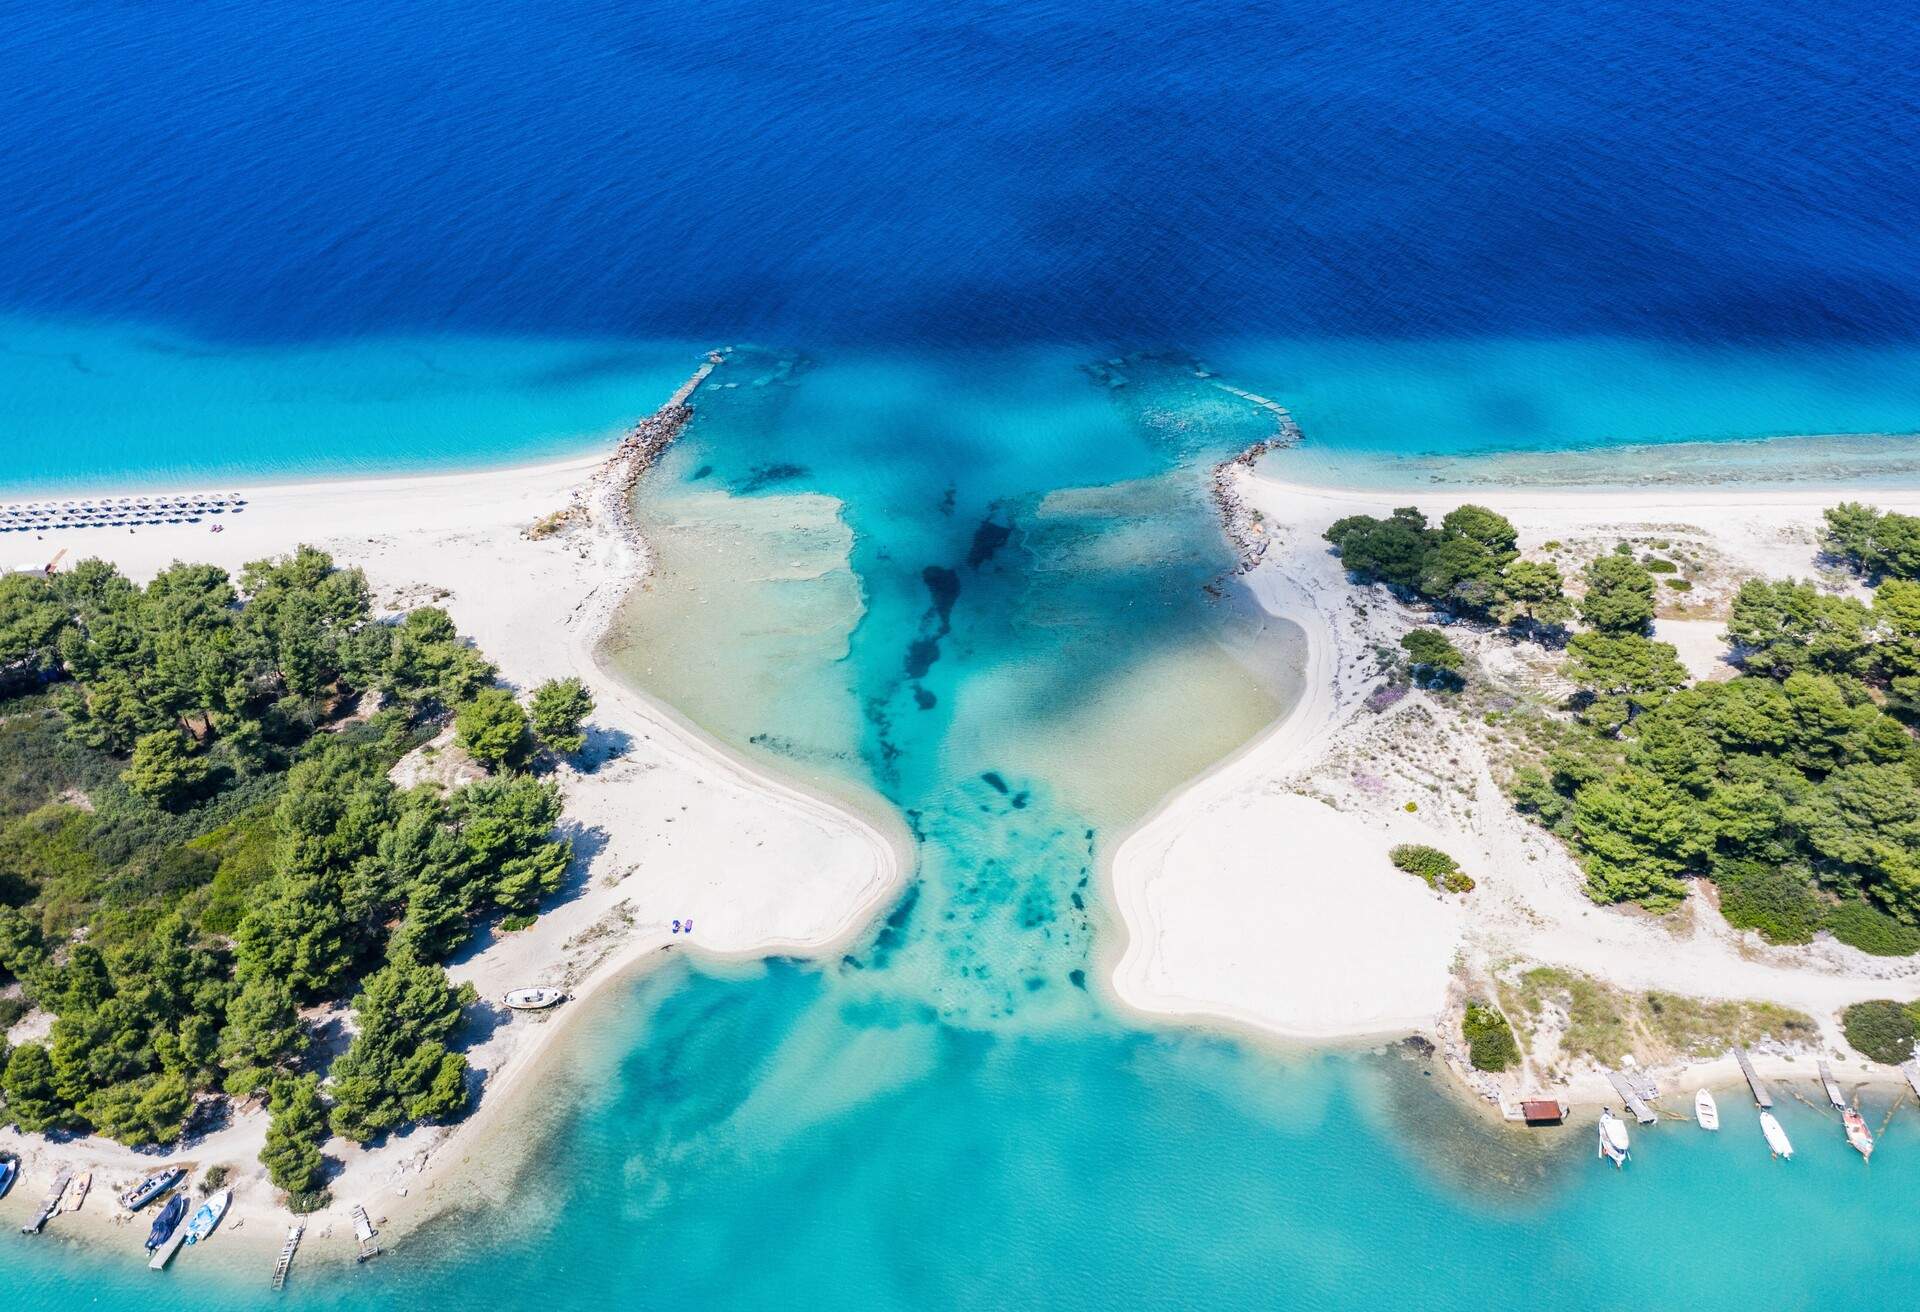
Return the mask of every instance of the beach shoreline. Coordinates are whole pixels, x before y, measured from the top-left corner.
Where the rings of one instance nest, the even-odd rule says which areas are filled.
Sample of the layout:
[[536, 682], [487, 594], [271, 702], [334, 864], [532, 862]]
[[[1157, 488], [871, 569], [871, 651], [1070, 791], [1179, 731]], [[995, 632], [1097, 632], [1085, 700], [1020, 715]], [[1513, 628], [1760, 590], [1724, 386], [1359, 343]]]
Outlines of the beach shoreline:
[[[1375, 717], [1362, 706], [1376, 678], [1370, 652], [1426, 618], [1377, 590], [1351, 584], [1319, 533], [1336, 518], [1417, 504], [1434, 518], [1463, 501], [1487, 505], [1515, 520], [1524, 550], [1552, 537], [1595, 541], [1686, 530], [1712, 542], [1728, 573], [1811, 576], [1819, 510], [1850, 497], [1909, 513], [1920, 510], [1920, 493], [1877, 488], [1793, 490], [1722, 485], [1629, 491], [1545, 486], [1332, 487], [1280, 477], [1288, 453], [1234, 474], [1238, 495], [1268, 539], [1241, 579], [1271, 616], [1295, 622], [1304, 632], [1309, 666], [1303, 698], [1247, 745], [1170, 794], [1106, 850], [1100, 871], [1122, 934], [1102, 952], [1106, 991], [1118, 1008], [1144, 1023], [1218, 1028], [1284, 1049], [1425, 1036], [1471, 1096], [1486, 1102], [1518, 1092], [1519, 1076], [1497, 1086], [1466, 1069], [1455, 1023], [1464, 995], [1516, 963], [1560, 964], [1625, 989], [1662, 989], [1703, 998], [1772, 1001], [1808, 1012], [1821, 1026], [1820, 1050], [1852, 1084], [1905, 1087], [1898, 1070], [1864, 1064], [1839, 1037], [1837, 1009], [1868, 997], [1920, 998], [1920, 963], [1868, 956], [1834, 943], [1772, 948], [1697, 907], [1686, 926], [1586, 901], [1577, 868], [1558, 842], [1512, 810], [1477, 745], [1472, 729], [1431, 706], [1410, 733], [1446, 744], [1447, 751], [1398, 775], [1371, 773], [1401, 707]], [[1462, 900], [1431, 892], [1384, 860], [1395, 842], [1428, 842], [1464, 857], [1482, 887]], [[1716, 635], [1724, 620], [1704, 605], [1698, 614], [1663, 616], [1656, 626], [1700, 678], [1725, 674]], [[1664, 1087], [1740, 1080], [1730, 1062], [1718, 1057], [1677, 1062], [1659, 1072]], [[1754, 1053], [1762, 1078], [1811, 1079], [1814, 1051]], [[1618, 1100], [1597, 1070], [1575, 1070], [1555, 1085], [1578, 1106]], [[1511, 663], [1496, 641], [1477, 635], [1473, 654]]]
[[[567, 806], [561, 823], [580, 851], [574, 885], [527, 931], [491, 934], [448, 964], [454, 980], [475, 983], [485, 1000], [527, 983], [563, 983], [571, 999], [558, 1013], [529, 1017], [491, 1006], [492, 1030], [467, 1050], [487, 1079], [478, 1107], [455, 1126], [418, 1128], [369, 1149], [331, 1144], [341, 1162], [330, 1207], [308, 1218], [303, 1261], [352, 1252], [347, 1208], [362, 1203], [394, 1239], [460, 1202], [440, 1179], [477, 1160], [504, 1171], [530, 1148], [512, 1130], [542, 1056], [604, 992], [671, 959], [672, 948], [709, 963], [830, 956], [860, 936], [910, 872], [914, 849], [899, 817], [806, 793], [761, 763], [729, 750], [615, 675], [599, 654], [602, 640], [631, 589], [646, 586], [652, 562], [630, 516], [631, 478], [604, 454], [454, 473], [320, 480], [249, 487], [246, 511], [209, 525], [47, 531], [41, 545], [71, 561], [99, 555], [141, 580], [180, 558], [228, 567], [310, 543], [367, 572], [378, 612], [441, 604], [518, 689], [552, 677], [580, 676], [597, 698], [586, 761], [556, 771]], [[279, 1247], [290, 1219], [255, 1161], [267, 1118], [258, 1110], [236, 1112], [225, 1127], [169, 1154], [139, 1153], [92, 1137], [59, 1142], [0, 1130], [0, 1147], [22, 1154], [24, 1180], [0, 1205], [4, 1223], [23, 1221], [56, 1167], [94, 1170], [94, 1194], [81, 1212], [56, 1218], [53, 1228], [78, 1239], [126, 1240], [112, 1200], [120, 1182], [172, 1161], [229, 1165], [236, 1194], [221, 1249], [249, 1248], [263, 1262]], [[534, 523], [572, 506], [578, 512], [561, 533], [530, 537]]]

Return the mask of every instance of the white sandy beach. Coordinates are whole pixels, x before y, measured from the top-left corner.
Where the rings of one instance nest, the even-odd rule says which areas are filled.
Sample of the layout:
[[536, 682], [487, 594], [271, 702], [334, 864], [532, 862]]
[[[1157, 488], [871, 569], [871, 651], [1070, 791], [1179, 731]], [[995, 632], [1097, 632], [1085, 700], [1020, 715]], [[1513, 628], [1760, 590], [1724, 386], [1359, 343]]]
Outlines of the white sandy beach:
[[[1376, 647], [1423, 620], [1378, 589], [1353, 587], [1320, 534], [1335, 518], [1416, 503], [1434, 519], [1464, 500], [1489, 505], [1514, 520], [1523, 551], [1553, 539], [1595, 554], [1627, 534], [1673, 541], [1714, 562], [1685, 614], [1657, 622], [1698, 678], [1730, 674], [1720, 659], [1725, 597], [1740, 575], [1812, 576], [1820, 512], [1846, 493], [1663, 488], [1647, 493], [1477, 490], [1362, 492], [1300, 486], [1241, 471], [1237, 487], [1274, 542], [1247, 579], [1264, 607], [1305, 630], [1310, 666], [1305, 697], [1257, 742], [1168, 800], [1117, 848], [1108, 874], [1128, 939], [1111, 976], [1120, 1001], [1147, 1014], [1216, 1021], [1294, 1040], [1451, 1032], [1462, 994], [1511, 960], [1571, 967], [1627, 988], [1781, 1003], [1814, 1015], [1852, 1078], [1866, 1070], [1839, 1038], [1835, 1011], [1865, 997], [1920, 997], [1920, 969], [1911, 959], [1874, 958], [1823, 938], [1805, 947], [1773, 947], [1730, 928], [1697, 892], [1687, 908], [1665, 918], [1590, 903], [1578, 868], [1560, 844], [1511, 807], [1498, 788], [1483, 737], [1441, 699], [1416, 693], [1380, 716], [1364, 710]], [[1390, 865], [1385, 853], [1399, 842], [1428, 842], [1457, 856], [1479, 885], [1466, 897], [1437, 895]], [[1544, 662], [1500, 639], [1454, 631], [1490, 676], [1523, 685], [1552, 677]], [[1812, 1063], [1782, 1055], [1762, 1059], [1763, 1073], [1811, 1076]], [[1862, 497], [1893, 511], [1920, 512], [1920, 495], [1875, 493]]]
[[[456, 980], [471, 980], [500, 1022], [468, 1055], [487, 1080], [478, 1110], [457, 1127], [419, 1129], [369, 1153], [334, 1140], [346, 1168], [332, 1184], [335, 1207], [310, 1219], [309, 1243], [347, 1241], [346, 1210], [358, 1202], [397, 1228], [457, 1200], [438, 1187], [446, 1163], [523, 1148], [508, 1131], [516, 1087], [590, 993], [671, 947], [717, 957], [825, 953], [857, 934], [902, 878], [911, 847], [889, 816], [867, 818], [809, 796], [713, 745], [599, 667], [595, 648], [619, 600], [644, 571], [643, 547], [618, 528], [611, 491], [590, 480], [601, 462], [598, 456], [520, 469], [257, 488], [217, 535], [203, 525], [9, 534], [0, 548], [8, 561], [99, 556], [142, 579], [176, 560], [210, 561], [229, 568], [309, 542], [366, 571], [379, 609], [442, 604], [517, 688], [572, 674], [586, 681], [597, 700], [585, 770], [561, 769], [566, 828], [577, 845], [573, 883], [531, 929], [487, 941], [450, 966]], [[118, 1187], [166, 1160], [93, 1138], [60, 1145], [0, 1130], [0, 1146], [23, 1154], [27, 1178], [0, 1207], [0, 1215], [16, 1222], [33, 1208], [58, 1162], [96, 1170], [94, 1193], [81, 1214], [56, 1220], [56, 1229], [90, 1231], [108, 1225]], [[287, 1219], [255, 1158], [267, 1118], [253, 1111], [171, 1158], [232, 1167], [238, 1195], [228, 1225], [263, 1247], [278, 1247]], [[563, 984], [575, 1001], [548, 1015], [517, 1015], [497, 1006], [507, 988], [536, 984]], [[524, 530], [582, 489], [587, 523], [545, 540], [530, 540]], [[693, 923], [691, 933], [673, 933], [673, 920]]]

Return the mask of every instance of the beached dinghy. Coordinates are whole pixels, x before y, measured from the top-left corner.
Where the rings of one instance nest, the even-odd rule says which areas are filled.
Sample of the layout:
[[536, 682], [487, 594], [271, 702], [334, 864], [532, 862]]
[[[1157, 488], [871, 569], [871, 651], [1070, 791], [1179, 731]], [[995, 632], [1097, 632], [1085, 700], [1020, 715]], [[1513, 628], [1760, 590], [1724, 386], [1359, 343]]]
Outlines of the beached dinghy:
[[189, 1246], [195, 1245], [208, 1237], [220, 1223], [232, 1201], [232, 1189], [223, 1189], [209, 1198], [195, 1213], [188, 1227], [186, 1242]]
[[552, 1007], [563, 1001], [566, 996], [562, 990], [548, 987], [535, 987], [509, 991], [504, 999], [507, 1006], [517, 1010], [540, 1010]]
[[13, 1153], [0, 1153], [0, 1197], [4, 1197], [10, 1190], [19, 1175], [19, 1158]]
[[119, 1201], [122, 1207], [129, 1212], [137, 1211], [160, 1196], [182, 1180], [186, 1173], [184, 1167], [170, 1167], [147, 1177], [120, 1196]]
[[1870, 1160], [1874, 1147], [1873, 1137], [1861, 1114], [1854, 1108], [1849, 1107], [1843, 1110], [1843, 1119], [1847, 1140], [1866, 1160]]
[[1759, 1116], [1760, 1124], [1772, 1155], [1776, 1158], [1791, 1159], [1793, 1152], [1791, 1143], [1781, 1125], [1770, 1111], [1760, 1111]]
[[1610, 1109], [1603, 1109], [1598, 1130], [1599, 1149], [1598, 1155], [1609, 1159], [1618, 1167], [1623, 1164], [1629, 1153], [1629, 1138], [1626, 1126]]
[[83, 1205], [90, 1190], [93, 1177], [91, 1172], [82, 1172], [74, 1178], [68, 1189], [63, 1209], [70, 1213], [79, 1211]]
[[1719, 1119], [1717, 1105], [1710, 1091], [1702, 1087], [1696, 1093], [1695, 1101], [1696, 1119], [1701, 1128], [1711, 1131], [1717, 1131], [1719, 1127]]

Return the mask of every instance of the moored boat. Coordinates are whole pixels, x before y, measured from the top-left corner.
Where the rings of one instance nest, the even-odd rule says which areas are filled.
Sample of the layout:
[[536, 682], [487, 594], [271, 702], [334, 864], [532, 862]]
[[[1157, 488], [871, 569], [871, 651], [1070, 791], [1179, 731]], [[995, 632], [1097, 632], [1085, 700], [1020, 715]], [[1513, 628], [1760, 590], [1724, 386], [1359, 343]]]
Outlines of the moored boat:
[[1609, 1159], [1618, 1167], [1624, 1163], [1630, 1151], [1630, 1142], [1626, 1125], [1607, 1107], [1602, 1112], [1598, 1128], [1599, 1150], [1598, 1155]]
[[153, 1252], [172, 1237], [186, 1213], [189, 1201], [186, 1193], [179, 1193], [170, 1198], [154, 1219], [145, 1246], [148, 1252]]
[[1791, 1142], [1776, 1117], [1769, 1111], [1760, 1111], [1759, 1116], [1760, 1124], [1772, 1155], [1776, 1158], [1791, 1159], [1793, 1152]]
[[186, 1173], [184, 1167], [169, 1167], [145, 1178], [120, 1196], [119, 1201], [122, 1207], [131, 1212], [139, 1210], [159, 1197], [183, 1179]]
[[229, 1189], [223, 1189], [207, 1199], [195, 1213], [188, 1226], [186, 1242], [190, 1247], [205, 1239], [216, 1229], [231, 1203], [233, 1192]]
[[1856, 1109], [1849, 1107], [1843, 1110], [1843, 1119], [1847, 1140], [1865, 1159], [1870, 1160], [1874, 1147], [1873, 1137], [1861, 1114]]
[[1709, 1090], [1702, 1088], [1696, 1091], [1695, 1102], [1696, 1119], [1701, 1128], [1716, 1132], [1719, 1128], [1719, 1117], [1716, 1102]]
[[512, 990], [505, 994], [504, 1001], [509, 1008], [520, 1010], [539, 1010], [552, 1007], [564, 1000], [566, 995], [560, 989], [548, 987], [534, 987]]

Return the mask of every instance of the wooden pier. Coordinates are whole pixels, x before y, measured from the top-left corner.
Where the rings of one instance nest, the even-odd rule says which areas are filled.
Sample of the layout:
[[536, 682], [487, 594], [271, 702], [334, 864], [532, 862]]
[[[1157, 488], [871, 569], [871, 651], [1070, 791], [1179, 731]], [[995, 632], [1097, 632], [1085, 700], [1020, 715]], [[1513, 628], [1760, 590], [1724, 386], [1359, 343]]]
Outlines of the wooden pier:
[[1844, 1110], [1847, 1104], [1840, 1088], [1832, 1073], [1828, 1062], [1822, 1058], [1818, 1063], [1819, 1075], [1829, 1102], [1835, 1109]]
[[1773, 1098], [1767, 1086], [1756, 1073], [1746, 1050], [1741, 1047], [1735, 1047], [1732, 1052], [1743, 1075], [1749, 1084], [1756, 1105], [1762, 1109], [1770, 1109], [1773, 1105]]
[[59, 1210], [67, 1188], [72, 1178], [72, 1170], [62, 1170], [57, 1175], [39, 1210], [29, 1222], [21, 1227], [22, 1234], [38, 1234]]
[[279, 1253], [273, 1272], [271, 1283], [273, 1291], [278, 1292], [284, 1288], [296, 1253], [304, 1233], [304, 1224], [296, 1221], [289, 1230], [287, 1239]]
[[365, 1262], [379, 1255], [381, 1250], [375, 1239], [377, 1234], [363, 1205], [355, 1205], [352, 1210], [356, 1239], [358, 1246], [356, 1261]]
[[[1637, 1121], [1643, 1125], [1654, 1123], [1658, 1118], [1641, 1091], [1622, 1073], [1612, 1070], [1606, 1070], [1607, 1077]], [[1652, 1096], [1650, 1089], [1648, 1096]]]

